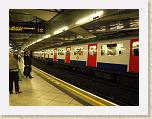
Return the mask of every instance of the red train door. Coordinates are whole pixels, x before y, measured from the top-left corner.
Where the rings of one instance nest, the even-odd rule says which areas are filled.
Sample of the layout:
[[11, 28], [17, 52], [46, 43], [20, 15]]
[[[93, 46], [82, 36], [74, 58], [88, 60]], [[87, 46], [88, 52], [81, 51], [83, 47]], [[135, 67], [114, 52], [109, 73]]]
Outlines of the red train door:
[[131, 39], [130, 44], [130, 56], [129, 71], [131, 72], [138, 73], [139, 71], [139, 39]]
[[58, 61], [57, 60], [57, 48], [54, 48], [54, 62]]
[[88, 57], [87, 66], [96, 67], [97, 53], [97, 44], [89, 44], [88, 47]]
[[65, 63], [69, 64], [70, 62], [70, 55], [71, 47], [66, 47], [66, 54], [65, 59]]

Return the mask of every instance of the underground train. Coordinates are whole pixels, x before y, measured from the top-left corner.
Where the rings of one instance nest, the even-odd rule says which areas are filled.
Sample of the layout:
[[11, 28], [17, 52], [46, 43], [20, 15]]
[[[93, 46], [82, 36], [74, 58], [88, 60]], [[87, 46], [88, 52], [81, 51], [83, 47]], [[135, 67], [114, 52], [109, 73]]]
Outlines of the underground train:
[[48, 60], [53, 63], [57, 63], [71, 65], [76, 65], [80, 67], [90, 67], [95, 68], [101, 70], [105, 70], [117, 72], [122, 72], [139, 73], [139, 38], [137, 37], [126, 37], [122, 38], [119, 38], [103, 40], [95, 42], [89, 43], [78, 44], [74, 45], [58, 47], [43, 50], [39, 51], [34, 51], [33, 53], [33, 57], [37, 59], [44, 60]]

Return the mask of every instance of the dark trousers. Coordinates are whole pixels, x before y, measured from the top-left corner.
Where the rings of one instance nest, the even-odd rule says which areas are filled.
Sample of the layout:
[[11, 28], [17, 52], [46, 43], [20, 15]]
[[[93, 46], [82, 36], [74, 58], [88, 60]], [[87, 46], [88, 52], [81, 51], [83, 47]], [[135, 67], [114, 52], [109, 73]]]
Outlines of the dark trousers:
[[18, 84], [19, 80], [18, 71], [9, 71], [9, 91], [10, 93], [13, 92], [13, 81], [15, 85], [15, 91], [18, 92], [19, 92], [19, 82]]
[[28, 78], [32, 77], [30, 73], [29, 73], [25, 76], [28, 77], [30, 77]]
[[31, 65], [26, 65], [24, 68], [24, 74], [25, 76], [30, 78], [31, 76]]

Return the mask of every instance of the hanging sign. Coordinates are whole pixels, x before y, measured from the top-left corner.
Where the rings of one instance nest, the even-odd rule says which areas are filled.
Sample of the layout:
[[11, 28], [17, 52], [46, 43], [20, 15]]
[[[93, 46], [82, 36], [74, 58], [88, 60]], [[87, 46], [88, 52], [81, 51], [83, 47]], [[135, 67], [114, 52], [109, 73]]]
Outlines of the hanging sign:
[[44, 26], [40, 25], [41, 24], [29, 23], [31, 24], [27, 23], [15, 22], [11, 23], [13, 22], [9, 23], [9, 32], [12, 33], [23, 33], [38, 34], [45, 34], [45, 31]]

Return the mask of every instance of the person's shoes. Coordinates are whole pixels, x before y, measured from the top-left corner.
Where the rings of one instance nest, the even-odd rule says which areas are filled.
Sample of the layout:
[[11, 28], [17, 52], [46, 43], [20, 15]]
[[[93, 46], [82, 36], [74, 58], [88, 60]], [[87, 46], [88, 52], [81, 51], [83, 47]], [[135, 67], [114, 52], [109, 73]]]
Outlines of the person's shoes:
[[20, 91], [18, 92], [15, 93], [17, 94], [22, 93]]
[[13, 92], [10, 92], [10, 94], [13, 94]]
[[35, 78], [31, 76], [30, 76], [29, 78]]

